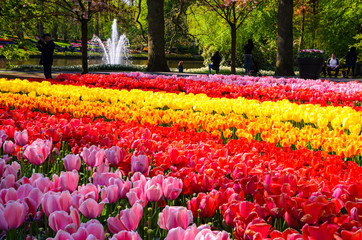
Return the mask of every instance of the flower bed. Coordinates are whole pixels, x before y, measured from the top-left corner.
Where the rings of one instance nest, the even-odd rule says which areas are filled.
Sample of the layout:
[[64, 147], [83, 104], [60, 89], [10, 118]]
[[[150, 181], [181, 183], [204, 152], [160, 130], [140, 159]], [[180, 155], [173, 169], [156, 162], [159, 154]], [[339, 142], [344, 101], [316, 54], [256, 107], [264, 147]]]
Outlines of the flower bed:
[[[324, 107], [316, 104], [295, 104], [286, 100], [260, 101], [237, 98], [222, 99], [211, 86], [227, 89], [224, 83], [213, 85], [199, 81], [185, 80], [182, 84], [204, 89], [202, 94], [186, 94], [175, 90], [168, 78], [169, 87], [159, 87], [156, 92], [147, 91], [145, 80], [126, 89], [105, 84], [107, 77], [94, 75], [75, 84], [72, 79], [80, 76], [71, 76], [60, 84], [56, 81], [40, 82], [0, 79], [0, 136], [2, 156], [0, 163], [0, 228], [6, 239], [23, 239], [27, 237], [39, 239], [291, 239], [356, 239], [361, 233], [360, 205], [361, 191], [360, 145], [361, 117], [359, 109], [345, 105]], [[151, 78], [155, 85], [164, 85], [163, 78]], [[130, 82], [138, 83], [138, 74], [127, 76]], [[241, 89], [237, 85], [228, 87], [237, 95]], [[344, 94], [334, 91], [337, 99]]]

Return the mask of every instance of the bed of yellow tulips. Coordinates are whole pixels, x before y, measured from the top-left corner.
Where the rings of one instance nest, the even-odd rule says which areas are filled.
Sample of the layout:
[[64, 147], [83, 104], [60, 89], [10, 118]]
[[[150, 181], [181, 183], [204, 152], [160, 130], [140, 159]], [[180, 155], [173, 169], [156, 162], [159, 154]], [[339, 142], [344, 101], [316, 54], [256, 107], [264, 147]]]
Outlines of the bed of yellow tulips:
[[[225, 138], [244, 137], [250, 140], [258, 136], [265, 141], [277, 144], [283, 147], [290, 146], [298, 148], [309, 146], [314, 149], [322, 149], [327, 152], [332, 152], [345, 157], [352, 157], [360, 154], [362, 148], [360, 132], [361, 128], [361, 113], [347, 107], [322, 107], [318, 105], [297, 105], [286, 100], [275, 102], [262, 102], [240, 98], [236, 99], [212, 98], [202, 94], [181, 94], [136, 90], [117, 90], [98, 88], [93, 88], [65, 85], [52, 85], [48, 82], [39, 83], [20, 80], [14, 80], [0, 79], [0, 87], [4, 93], [0, 93], [0, 103], [7, 106], [24, 107], [46, 111], [50, 113], [61, 112], [67, 112], [76, 117], [101, 117], [129, 122], [134, 121], [151, 124], [163, 125], [176, 124], [183, 128], [200, 129], [214, 134], [221, 135]], [[346, 128], [350, 134], [344, 133]], [[305, 125], [309, 123], [314, 125]]]

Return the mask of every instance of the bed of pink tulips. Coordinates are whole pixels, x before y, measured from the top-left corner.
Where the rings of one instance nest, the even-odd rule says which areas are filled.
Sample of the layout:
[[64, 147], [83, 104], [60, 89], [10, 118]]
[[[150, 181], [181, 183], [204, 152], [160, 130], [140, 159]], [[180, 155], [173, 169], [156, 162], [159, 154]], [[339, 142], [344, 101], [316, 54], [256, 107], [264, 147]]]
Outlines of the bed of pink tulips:
[[[297, 240], [362, 239], [362, 168], [352, 161], [346, 162], [341, 156], [305, 149], [282, 148], [262, 141], [239, 139], [220, 139], [208, 133], [181, 129], [176, 126], [166, 127], [101, 119], [75, 118], [68, 114], [49, 114], [22, 108], [0, 106], [0, 239], [69, 239], [73, 240], [110, 239], [178, 239], [245, 239], [249, 240], [270, 239]], [[279, 86], [270, 86], [278, 80], [267, 79], [262, 86], [263, 79], [242, 79], [237, 77], [211, 82], [214, 76], [206, 80], [201, 76], [194, 81], [190, 79], [160, 78], [135, 73], [109, 77], [94, 75], [84, 77], [64, 75], [52, 83], [65, 79], [62, 83], [102, 87], [124, 88], [109, 82], [130, 78], [126, 83], [134, 82], [131, 88], [152, 89], [150, 83], [157, 91], [190, 92], [217, 87], [225, 90], [224, 95], [234, 97], [243, 91], [267, 90], [256, 97], [265, 96], [278, 89], [285, 94], [276, 97], [286, 98], [299, 91], [310, 92], [325, 97], [332, 93], [336, 96], [336, 105], [348, 98], [330, 83], [320, 82], [320, 92], [308, 88], [308, 80], [291, 80], [296, 90], [291, 91], [291, 85], [279, 80]], [[341, 104], [352, 105], [361, 99], [357, 90], [351, 96], [350, 102]], [[208, 89], [203, 92], [219, 98], [217, 88], [212, 94]], [[254, 84], [242, 87], [243, 83], [259, 81], [260, 85]], [[300, 93], [301, 98], [309, 98]]]

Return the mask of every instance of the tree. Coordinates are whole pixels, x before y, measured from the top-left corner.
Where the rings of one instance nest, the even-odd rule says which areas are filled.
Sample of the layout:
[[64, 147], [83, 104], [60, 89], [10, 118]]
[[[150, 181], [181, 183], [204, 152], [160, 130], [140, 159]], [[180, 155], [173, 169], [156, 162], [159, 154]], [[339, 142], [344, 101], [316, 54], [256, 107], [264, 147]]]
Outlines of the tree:
[[164, 24], [164, 0], [147, 0], [148, 12], [147, 20], [148, 22], [148, 64], [147, 71], [166, 71], [166, 72], [170, 71], [167, 65], [165, 54], [165, 42], [164, 35], [165, 31]]
[[248, 16], [258, 5], [265, 0], [239, 0], [235, 1], [225, 0], [199, 0], [202, 4], [207, 6], [213, 11], [217, 13], [220, 17], [226, 21], [230, 28], [231, 38], [231, 73], [235, 73], [236, 51], [236, 34], [237, 30], [243, 23]]
[[278, 50], [277, 51], [276, 70], [275, 74], [279, 76], [294, 76], [293, 65], [293, 22], [293, 0], [278, 0], [278, 33], [277, 46]]
[[118, 1], [98, 0], [50, 0], [50, 2], [64, 10], [64, 15], [71, 17], [80, 22], [81, 26], [81, 34], [82, 56], [82, 74], [88, 73], [88, 24], [93, 16], [97, 13], [104, 11], [111, 11], [115, 9], [120, 10], [114, 4]]

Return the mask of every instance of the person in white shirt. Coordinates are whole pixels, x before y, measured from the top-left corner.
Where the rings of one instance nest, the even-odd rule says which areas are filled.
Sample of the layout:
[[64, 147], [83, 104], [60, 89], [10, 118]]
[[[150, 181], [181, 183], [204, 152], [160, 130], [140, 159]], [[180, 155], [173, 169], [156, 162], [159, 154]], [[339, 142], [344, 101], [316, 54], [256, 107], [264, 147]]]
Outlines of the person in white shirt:
[[329, 77], [331, 78], [331, 71], [335, 71], [335, 78], [337, 78], [339, 71], [340, 66], [340, 62], [338, 58], [336, 58], [336, 54], [334, 53], [332, 53], [331, 58], [328, 59], [327, 64], [327, 69]]

